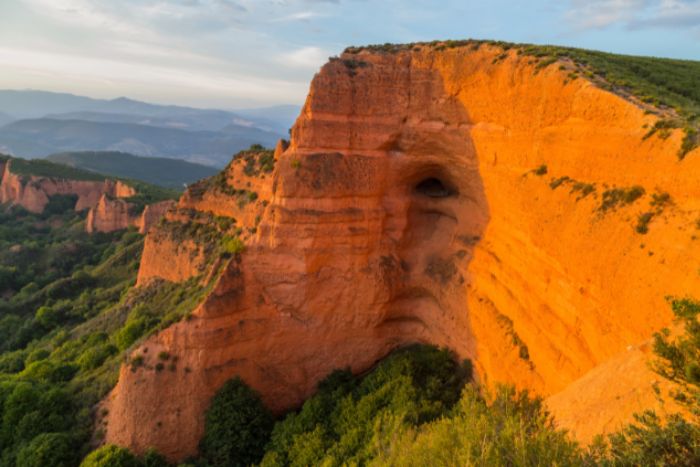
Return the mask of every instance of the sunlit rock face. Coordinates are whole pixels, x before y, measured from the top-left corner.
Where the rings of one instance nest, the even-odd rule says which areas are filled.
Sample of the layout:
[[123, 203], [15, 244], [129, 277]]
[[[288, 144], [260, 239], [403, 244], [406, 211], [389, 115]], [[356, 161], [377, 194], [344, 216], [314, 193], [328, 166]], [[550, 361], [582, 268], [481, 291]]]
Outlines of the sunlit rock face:
[[[190, 318], [148, 339], [133, 352], [146, 357], [142, 368], [122, 367], [118, 384], [107, 400], [106, 440], [141, 451], [153, 446], [174, 460], [196, 453], [208, 401], [227, 379], [238, 375], [259, 392], [268, 406], [278, 412], [297, 406], [314, 391], [317, 382], [337, 367], [365, 371], [394, 348], [417, 341], [452, 348], [459, 358], [472, 358], [480, 380], [489, 386], [504, 381], [549, 397], [563, 424], [584, 440], [597, 432], [614, 428], [635, 410], [654, 404], [644, 342], [671, 319], [663, 296], [698, 293], [699, 242], [693, 241], [699, 196], [697, 151], [679, 164], [676, 154], [682, 135], [644, 140], [645, 127], [656, 119], [634, 105], [581, 79], [571, 81], [556, 65], [537, 70], [530, 58], [513, 52], [498, 60], [501, 50], [482, 45], [436, 51], [425, 46], [396, 53], [348, 53], [328, 63], [313, 80], [307, 101], [292, 131], [291, 142], [277, 146], [275, 171], [265, 176], [248, 176], [234, 163], [224, 173], [227, 184], [254, 187], [259, 199], [244, 206], [219, 193], [185, 194], [168, 218], [173, 221], [204, 212], [236, 218], [246, 233], [247, 251], [227, 264], [214, 289]], [[173, 241], [155, 226], [147, 238], [139, 279], [141, 285], [156, 277], [181, 282], [206, 270], [207, 255], [195, 245]], [[653, 191], [669, 192], [674, 202], [654, 218], [646, 237], [634, 232], [637, 214], [648, 209]], [[642, 185], [647, 193], [633, 203], [599, 210], [605, 189]], [[178, 358], [176, 368], [162, 372], [154, 369], [160, 351]], [[628, 377], [613, 380], [611, 373], [623, 369]], [[545, 163], [547, 174], [533, 171]]]
[[107, 195], [113, 198], [124, 198], [136, 195], [136, 190], [120, 181], [107, 180], [103, 181], [89, 181], [58, 179], [46, 177], [18, 175], [12, 171], [12, 160], [6, 163], [0, 163], [0, 204], [9, 204], [18, 205], [33, 213], [42, 213], [48, 203], [51, 196], [60, 195], [77, 195], [75, 210], [80, 211], [97, 206], [103, 195]]

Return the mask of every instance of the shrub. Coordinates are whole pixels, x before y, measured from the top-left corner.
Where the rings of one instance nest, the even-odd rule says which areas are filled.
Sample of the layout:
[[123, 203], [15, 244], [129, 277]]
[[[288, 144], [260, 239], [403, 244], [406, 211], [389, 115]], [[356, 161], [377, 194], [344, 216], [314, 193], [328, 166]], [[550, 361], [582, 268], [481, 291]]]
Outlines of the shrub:
[[138, 458], [127, 449], [112, 445], [106, 445], [92, 452], [84, 459], [80, 465], [80, 467], [142, 467]]
[[667, 192], [662, 192], [658, 193], [652, 193], [652, 199], [650, 203], [651, 206], [660, 210], [664, 208], [664, 207], [672, 202], [670, 194]]
[[227, 254], [236, 255], [242, 253], [245, 249], [245, 243], [239, 238], [226, 235], [222, 240], [221, 245], [222, 251]]
[[200, 444], [202, 456], [214, 466], [245, 466], [259, 462], [263, 455], [266, 443], [272, 428], [273, 420], [271, 414], [264, 406], [256, 392], [251, 389], [239, 378], [235, 378], [225, 383], [212, 400], [209, 408], [206, 413], [206, 423], [205, 434]]
[[648, 225], [652, 219], [655, 213], [650, 212], [646, 212], [639, 215], [636, 227], [635, 226], [635, 231], [640, 234], [644, 234], [648, 233]]
[[159, 453], [155, 449], [150, 449], [144, 454], [142, 462], [143, 467], [169, 467], [169, 464], [165, 458]]
[[645, 191], [643, 187], [639, 186], [634, 186], [626, 188], [614, 188], [606, 190], [603, 194], [601, 204], [598, 208], [599, 211], [604, 212], [616, 208], [620, 205], [626, 205], [631, 204], [644, 195]]
[[566, 176], [565, 176], [560, 177], [555, 179], [552, 179], [549, 185], [551, 189], [555, 189], [562, 185], [562, 184], [571, 181], [570, 177]]
[[471, 375], [470, 364], [458, 365], [450, 352], [427, 346], [413, 346], [393, 353], [362, 379], [356, 378], [347, 370], [335, 371], [319, 384], [317, 393], [304, 404], [300, 412], [291, 414], [275, 425], [263, 465], [363, 465], [376, 456], [378, 448], [377, 437], [386, 430], [390, 432], [400, 427], [420, 425], [447, 414], [459, 398], [460, 390]]
[[548, 172], [548, 170], [547, 165], [543, 164], [533, 170], [535, 174], [535, 175], [540, 176], [546, 175]]
[[700, 465], [700, 427], [685, 420], [679, 414], [672, 414], [663, 424], [657, 415], [649, 410], [640, 414], [635, 415], [635, 422], [625, 427], [621, 431], [610, 436], [610, 448], [605, 460], [609, 464], [627, 466], [695, 466]]

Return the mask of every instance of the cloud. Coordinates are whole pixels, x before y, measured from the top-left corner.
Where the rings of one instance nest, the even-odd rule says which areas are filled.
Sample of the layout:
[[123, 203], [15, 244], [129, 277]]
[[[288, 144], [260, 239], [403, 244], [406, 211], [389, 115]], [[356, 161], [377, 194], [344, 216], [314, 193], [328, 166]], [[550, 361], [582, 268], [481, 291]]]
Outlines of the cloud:
[[328, 59], [328, 53], [324, 52], [320, 47], [310, 46], [298, 49], [288, 53], [283, 54], [280, 58], [280, 62], [285, 65], [294, 67], [318, 69]]
[[310, 20], [310, 19], [327, 16], [327, 15], [312, 11], [301, 11], [286, 16], [277, 18], [270, 20], [272, 22], [303, 21]]
[[582, 30], [607, 28], [616, 24], [630, 29], [663, 28], [700, 28], [700, 0], [570, 0], [566, 16], [567, 20], [577, 28]]
[[632, 19], [636, 11], [645, 8], [649, 0], [571, 0], [571, 6], [569, 10], [566, 14], [568, 20], [576, 25], [579, 29], [586, 29], [603, 28], [619, 22], [626, 22]]
[[700, 1], [696, 0], [661, 0], [655, 4], [647, 16], [636, 18], [629, 23], [630, 28], [639, 29], [650, 27], [658, 27], [673, 28], [677, 27], [686, 28], [696, 28], [700, 27]]

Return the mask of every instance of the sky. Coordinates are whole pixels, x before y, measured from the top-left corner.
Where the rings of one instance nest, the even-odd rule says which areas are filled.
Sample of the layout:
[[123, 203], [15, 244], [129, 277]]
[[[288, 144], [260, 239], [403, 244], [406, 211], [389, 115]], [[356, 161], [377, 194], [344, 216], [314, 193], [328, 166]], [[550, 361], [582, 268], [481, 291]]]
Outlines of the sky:
[[37, 89], [106, 98], [125, 96], [150, 102], [221, 108], [259, 107], [280, 104], [303, 104], [311, 78], [329, 57], [339, 54], [346, 46], [390, 42], [394, 43], [473, 38], [574, 46], [627, 54], [659, 56], [700, 60], [700, 0], [446, 0], [436, 1], [414, 0], [0, 0], [0, 89]]

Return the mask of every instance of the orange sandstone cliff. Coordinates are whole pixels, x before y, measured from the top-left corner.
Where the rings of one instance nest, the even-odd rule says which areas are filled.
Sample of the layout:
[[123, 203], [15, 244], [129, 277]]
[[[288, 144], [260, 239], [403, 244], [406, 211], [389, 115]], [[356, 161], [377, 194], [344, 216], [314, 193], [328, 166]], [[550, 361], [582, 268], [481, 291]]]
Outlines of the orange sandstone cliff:
[[88, 233], [99, 232], [111, 232], [127, 228], [131, 226], [137, 227], [140, 233], [147, 233], [151, 226], [161, 219], [165, 214], [176, 202], [168, 200], [146, 205], [140, 213], [134, 211], [135, 205], [124, 200], [119, 197], [114, 198], [105, 193], [101, 197], [97, 204], [89, 209], [86, 220], [86, 229]]
[[[529, 57], [489, 46], [437, 50], [422, 46], [392, 54], [363, 51], [330, 61], [315, 78], [289, 144], [279, 144], [272, 172], [248, 170], [244, 161], [236, 160], [220, 175], [189, 190], [147, 237], [138, 282], [144, 284], [155, 278], [181, 282], [195, 276], [210, 277], [214, 263], [224, 268], [211, 291], [191, 317], [153, 336], [132, 352], [144, 358], [142, 367], [122, 366], [118, 384], [107, 399], [106, 440], [141, 451], [154, 446], [173, 460], [195, 454], [209, 400], [225, 381], [237, 374], [258, 391], [273, 410], [282, 411], [298, 405], [314, 391], [317, 382], [337, 367], [365, 370], [396, 347], [417, 341], [450, 347], [462, 358], [472, 358], [482, 383], [510, 382], [544, 395], [559, 422], [584, 441], [597, 432], [614, 429], [640, 408], [653, 406], [652, 375], [646, 365], [650, 335], [672, 320], [663, 297], [700, 293], [696, 264], [700, 254], [695, 222], [700, 212], [699, 151], [679, 161], [680, 130], [665, 139], [643, 137], [656, 118], [634, 104], [581, 79], [571, 81], [557, 65], [538, 69]], [[205, 229], [238, 234], [247, 248], [223, 265], [211, 260], [216, 251], [187, 234]], [[162, 350], [178, 359], [172, 371], [155, 371], [156, 359]], [[654, 212], [646, 236], [634, 231], [639, 213]]]
[[12, 172], [12, 161], [8, 160], [4, 165], [0, 182], [0, 203], [8, 203], [22, 206], [30, 212], [42, 213], [51, 196], [58, 195], [74, 195], [78, 197], [75, 210], [80, 211], [96, 206], [103, 195], [119, 198], [132, 196], [137, 193], [132, 187], [120, 181], [107, 180], [96, 181], [71, 180], [56, 178], [19, 175]]
[[12, 172], [12, 159], [6, 161], [0, 160], [0, 204], [6, 203], [21, 206], [31, 212], [42, 213], [53, 195], [73, 195], [78, 196], [74, 210], [81, 211], [88, 209], [86, 224], [86, 232], [110, 232], [134, 226], [142, 233], [146, 233], [175, 203], [171, 199], [147, 205], [140, 213], [135, 211], [136, 205], [125, 200], [138, 194], [135, 188], [119, 180], [88, 181], [29, 175], [20, 175]]

